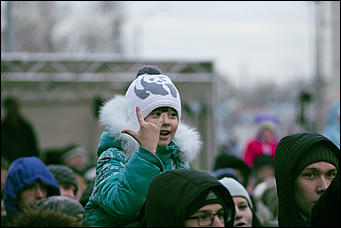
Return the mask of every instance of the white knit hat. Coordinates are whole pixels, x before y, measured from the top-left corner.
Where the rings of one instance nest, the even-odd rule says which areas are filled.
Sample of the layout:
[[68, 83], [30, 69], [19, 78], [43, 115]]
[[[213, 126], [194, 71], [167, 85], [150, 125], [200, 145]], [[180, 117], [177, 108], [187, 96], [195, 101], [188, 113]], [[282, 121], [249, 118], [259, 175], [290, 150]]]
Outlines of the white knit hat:
[[[136, 106], [140, 107], [143, 118], [145, 118], [155, 109], [161, 107], [170, 107], [176, 110], [178, 115], [178, 119], [181, 120], [181, 104], [180, 95], [177, 89], [168, 76], [164, 75], [159, 71], [155, 73], [155, 67], [149, 66], [145, 66], [140, 68], [139, 73], [144, 72], [141, 76], [138, 72], [137, 78], [132, 82], [127, 91], [125, 96], [128, 104], [128, 120], [133, 120], [137, 121], [136, 112]], [[152, 69], [151, 73], [148, 72], [149, 69]]]
[[244, 186], [234, 179], [234, 178], [225, 177], [219, 180], [219, 182], [225, 186], [223, 187], [226, 187], [230, 193], [232, 197], [236, 197], [236, 196], [245, 198], [248, 202], [251, 208], [253, 208], [252, 202], [248, 193]]

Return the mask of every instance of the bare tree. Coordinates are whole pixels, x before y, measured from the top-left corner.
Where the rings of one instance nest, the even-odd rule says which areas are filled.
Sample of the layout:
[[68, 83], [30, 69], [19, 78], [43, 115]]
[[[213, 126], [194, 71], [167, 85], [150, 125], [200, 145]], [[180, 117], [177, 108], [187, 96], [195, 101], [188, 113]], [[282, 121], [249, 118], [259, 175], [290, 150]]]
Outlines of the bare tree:
[[53, 30], [53, 42], [57, 51], [62, 52], [95, 52], [118, 53], [123, 53], [122, 42], [122, 34], [121, 32], [124, 19], [121, 6], [116, 2], [93, 2], [85, 14], [79, 14], [77, 17], [70, 14], [60, 19]]
[[11, 1], [11, 17], [7, 17], [8, 9], [5, 4], [1, 3], [2, 16], [1, 25], [1, 51], [7, 51], [6, 47], [9, 39], [13, 52], [94, 52], [123, 53], [122, 36], [122, 27], [124, 20], [124, 12], [119, 2], [106, 2], [102, 1], [96, 2], [88, 2], [88, 8], [86, 12], [73, 10], [77, 3], [60, 3], [52, 1], [29, 2], [21, 1]]
[[11, 37], [12, 51], [23, 52], [21, 51], [36, 52], [49, 52], [53, 51], [53, 46], [51, 42], [51, 30], [55, 23], [56, 19], [53, 12], [55, 2], [48, 2], [50, 1], [41, 2], [11, 1], [11, 23], [9, 27], [8, 16], [7, 19], [5, 29], [5, 34], [10, 32], [12, 35]]

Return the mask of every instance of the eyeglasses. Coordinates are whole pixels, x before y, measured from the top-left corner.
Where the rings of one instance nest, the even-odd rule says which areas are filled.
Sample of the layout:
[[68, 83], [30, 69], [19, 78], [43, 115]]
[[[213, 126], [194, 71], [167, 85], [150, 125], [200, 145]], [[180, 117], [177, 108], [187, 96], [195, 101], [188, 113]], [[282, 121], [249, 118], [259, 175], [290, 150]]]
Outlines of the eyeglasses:
[[216, 213], [204, 213], [197, 216], [188, 217], [187, 219], [196, 219], [199, 226], [211, 226], [213, 225], [215, 216], [218, 216], [218, 218], [223, 224], [226, 219], [228, 220], [226, 221], [230, 221], [232, 212], [229, 209], [226, 216], [224, 210], [220, 210]]

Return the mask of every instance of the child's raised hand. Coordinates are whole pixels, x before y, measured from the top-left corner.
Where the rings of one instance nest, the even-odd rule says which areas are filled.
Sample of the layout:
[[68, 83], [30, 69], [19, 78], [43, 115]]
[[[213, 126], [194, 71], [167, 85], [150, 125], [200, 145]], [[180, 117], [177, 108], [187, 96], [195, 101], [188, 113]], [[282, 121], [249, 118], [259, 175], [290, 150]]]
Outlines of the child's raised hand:
[[124, 129], [120, 132], [125, 133], [126, 133], [133, 137], [136, 141], [137, 140], [140, 145], [154, 153], [156, 153], [156, 149], [159, 141], [160, 133], [160, 129], [164, 120], [166, 113], [162, 113], [157, 124], [152, 123], [150, 122], [146, 122], [143, 117], [139, 106], [137, 106], [136, 109], [137, 118], [139, 122], [140, 126], [140, 128], [138, 132], [128, 129]]

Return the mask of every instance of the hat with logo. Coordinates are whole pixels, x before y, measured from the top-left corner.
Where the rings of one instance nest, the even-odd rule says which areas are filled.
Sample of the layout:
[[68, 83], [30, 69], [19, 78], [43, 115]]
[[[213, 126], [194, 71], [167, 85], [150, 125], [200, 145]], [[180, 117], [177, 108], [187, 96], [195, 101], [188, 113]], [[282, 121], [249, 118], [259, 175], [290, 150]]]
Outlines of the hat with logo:
[[168, 107], [172, 108], [177, 111], [179, 121], [181, 118], [181, 104], [180, 95], [177, 89], [171, 80], [168, 76], [162, 74], [161, 70], [156, 67], [152, 66], [144, 66], [139, 68], [136, 79], [131, 83], [127, 91], [125, 96], [128, 104], [128, 119], [137, 121], [136, 112], [136, 106], [140, 107], [143, 118], [146, 118], [151, 112], [157, 108], [164, 107]]
[[187, 209], [187, 216], [189, 216], [193, 214], [201, 208], [206, 205], [213, 204], [220, 204], [223, 206], [224, 206], [224, 202], [221, 198], [220, 194], [213, 188], [209, 188], [211, 189], [208, 189], [203, 192], [191, 202]]

